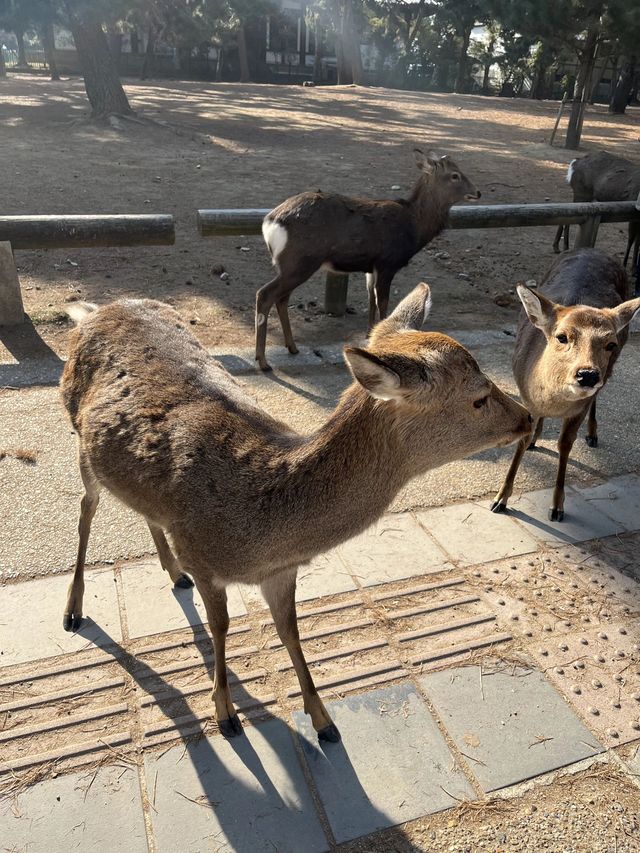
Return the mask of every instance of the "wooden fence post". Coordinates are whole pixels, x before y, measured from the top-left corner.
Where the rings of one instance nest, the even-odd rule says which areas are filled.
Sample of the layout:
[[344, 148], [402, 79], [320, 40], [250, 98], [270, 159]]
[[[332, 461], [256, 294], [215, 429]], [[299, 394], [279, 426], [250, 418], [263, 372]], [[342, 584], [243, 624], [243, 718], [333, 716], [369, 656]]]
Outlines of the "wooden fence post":
[[14, 326], [24, 323], [24, 309], [22, 300], [18, 275], [13, 255], [11, 244], [5, 241], [0, 243], [0, 325], [7, 326]]
[[345, 315], [346, 310], [349, 278], [347, 274], [332, 272], [327, 272], [325, 282], [325, 312], [332, 315], [340, 317]]

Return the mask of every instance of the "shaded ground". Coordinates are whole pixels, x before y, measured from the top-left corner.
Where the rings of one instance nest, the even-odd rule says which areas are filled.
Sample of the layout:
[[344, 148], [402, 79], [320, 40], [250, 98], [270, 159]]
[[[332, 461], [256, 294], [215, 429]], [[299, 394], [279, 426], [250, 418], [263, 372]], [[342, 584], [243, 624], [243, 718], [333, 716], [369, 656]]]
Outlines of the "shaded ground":
[[[177, 242], [169, 248], [18, 253], [26, 309], [47, 339], [63, 347], [64, 328], [48, 322], [57, 318], [66, 298], [80, 297], [104, 301], [124, 294], [147, 295], [172, 300], [198, 325], [198, 335], [210, 345], [251, 341], [255, 289], [271, 277], [267, 252], [260, 237], [201, 240], [194, 224], [198, 207], [270, 207], [295, 192], [317, 187], [374, 196], [394, 195], [393, 184], [407, 192], [414, 178], [411, 150], [417, 144], [453, 154], [489, 202], [533, 202], [571, 200], [564, 178], [567, 164], [576, 154], [547, 144], [557, 108], [556, 103], [341, 87], [306, 89], [295, 87], [192, 83], [128, 84], [128, 93], [137, 111], [166, 125], [125, 124], [121, 130], [85, 123], [86, 100], [80, 79], [55, 83], [13, 74], [0, 90], [2, 129], [0, 155], [11, 167], [4, 170], [0, 182], [4, 214], [173, 212], [177, 219]], [[425, 277], [435, 286], [434, 326], [453, 328], [499, 327], [514, 320], [516, 307], [497, 307], [492, 298], [509, 293], [516, 281], [539, 278], [550, 261], [554, 228], [446, 232], [395, 278], [395, 297]], [[354, 275], [349, 300], [356, 312], [341, 320], [322, 315], [322, 281], [317, 275], [292, 298], [293, 329], [300, 343], [343, 342], [361, 331], [366, 323], [363, 278]], [[604, 147], [620, 155], [639, 154], [637, 109], [622, 117], [610, 117], [602, 106], [588, 108], [583, 139], [586, 149]], [[599, 245], [622, 256], [625, 226], [611, 226], [603, 227]], [[213, 264], [222, 264], [231, 276], [226, 283], [210, 273]], [[271, 321], [272, 341], [279, 343], [278, 323]], [[449, 259], [435, 259], [436, 251], [449, 251]]]

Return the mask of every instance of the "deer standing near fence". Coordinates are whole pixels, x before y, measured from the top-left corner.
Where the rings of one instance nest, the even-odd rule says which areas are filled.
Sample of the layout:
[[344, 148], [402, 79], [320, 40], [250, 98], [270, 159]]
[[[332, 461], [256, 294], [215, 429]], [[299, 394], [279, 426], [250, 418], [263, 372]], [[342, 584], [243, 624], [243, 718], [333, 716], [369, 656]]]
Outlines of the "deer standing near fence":
[[467, 350], [446, 335], [418, 331], [430, 308], [429, 287], [422, 282], [374, 330], [368, 348], [345, 348], [345, 357], [354, 380], [325, 424], [312, 434], [302, 435], [266, 414], [198, 343], [173, 308], [151, 300], [127, 300], [102, 307], [74, 305], [67, 310], [80, 323], [73, 333], [61, 384], [64, 402], [78, 436], [80, 473], [86, 490], [81, 503], [78, 556], [62, 623], [66, 630], [78, 630], [83, 614], [83, 571], [91, 524], [103, 486], [147, 519], [163, 567], [177, 586], [191, 585], [190, 574], [205, 604], [215, 652], [213, 699], [219, 730], [227, 737], [243, 731], [231, 699], [225, 663], [225, 642], [229, 623], [225, 587], [234, 582], [259, 584], [299, 679], [305, 709], [321, 739], [336, 741], [340, 736], [317, 693], [300, 645], [295, 604], [297, 567], [367, 528], [377, 519], [408, 480], [432, 468], [490, 447], [506, 445], [529, 434], [531, 421], [527, 411], [488, 380]]
[[[586, 202], [636, 201], [640, 192], [640, 166], [626, 159], [603, 151], [572, 160], [569, 166], [566, 179], [573, 190], [573, 203]], [[631, 220], [628, 225], [628, 240], [623, 265], [626, 267], [631, 250], [633, 247], [632, 270], [637, 269], [640, 238], [640, 220]], [[554, 252], [559, 253], [560, 238], [564, 236], [563, 245], [566, 252], [569, 247], [569, 225], [558, 227], [553, 246]]]
[[504, 512], [513, 490], [514, 481], [525, 450], [533, 448], [541, 433], [545, 417], [562, 418], [562, 427], [558, 443], [559, 457], [557, 476], [549, 517], [551, 521], [562, 521], [564, 516], [564, 487], [567, 462], [581, 423], [589, 411], [586, 441], [589, 446], [597, 447], [596, 396], [607, 381], [628, 335], [628, 325], [636, 311], [640, 309], [640, 298], [624, 301], [627, 295], [626, 273], [618, 262], [597, 249], [580, 249], [564, 256], [553, 264], [536, 293], [522, 284], [517, 289], [524, 308], [517, 332], [513, 361], [514, 374], [523, 401], [533, 416], [535, 424], [533, 435], [522, 439], [518, 445], [506, 478], [491, 507], [493, 512]]
[[441, 157], [415, 149], [416, 164], [421, 173], [408, 199], [376, 200], [349, 197], [333, 193], [307, 192], [289, 198], [269, 213], [264, 220], [261, 229], [278, 275], [256, 292], [256, 358], [262, 371], [270, 369], [265, 355], [268, 317], [274, 302], [278, 312], [286, 346], [292, 355], [298, 352], [292, 333], [288, 313], [288, 304], [291, 293], [321, 267], [338, 272], [365, 272], [369, 301], [368, 330], [372, 330], [377, 314], [381, 320], [387, 316], [390, 288], [394, 276], [419, 251], [445, 228], [450, 207], [457, 202], [479, 199], [481, 194], [448, 156]]

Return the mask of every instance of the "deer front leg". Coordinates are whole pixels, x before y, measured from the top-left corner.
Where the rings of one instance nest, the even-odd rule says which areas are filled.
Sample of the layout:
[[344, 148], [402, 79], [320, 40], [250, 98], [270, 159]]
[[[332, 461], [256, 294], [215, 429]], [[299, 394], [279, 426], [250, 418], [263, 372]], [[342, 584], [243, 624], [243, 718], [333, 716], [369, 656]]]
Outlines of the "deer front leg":
[[379, 317], [380, 320], [384, 320], [387, 316], [391, 283], [393, 279], [394, 272], [384, 271], [376, 271], [375, 284], [375, 294]]
[[299, 351], [294, 340], [291, 328], [288, 309], [289, 301], [289, 294], [276, 302], [276, 306], [282, 329], [286, 347], [291, 354], [298, 354]]
[[162, 528], [152, 522], [147, 518], [146, 520], [158, 554], [162, 568], [168, 573], [175, 586], [179, 588], [191, 588], [194, 584], [191, 578], [181, 570], [180, 566], [168, 543]]
[[579, 428], [586, 414], [586, 408], [581, 414], [564, 420], [558, 442], [559, 460], [556, 482], [554, 489], [552, 506], [549, 511], [549, 520], [560, 522], [564, 519], [564, 490], [567, 462]]
[[560, 251], [559, 245], [563, 234], [564, 225], [563, 227], [562, 225], [558, 227], [554, 241], [553, 246], [553, 253], [559, 253]]
[[535, 448], [537, 441], [541, 434], [543, 427], [544, 422], [544, 418], [540, 417], [536, 421], [534, 430], [533, 435], [527, 448], [527, 450], [531, 450]]
[[370, 335], [376, 321], [376, 313], [377, 307], [376, 302], [375, 285], [376, 277], [375, 273], [365, 273], [368, 296], [368, 326], [367, 335]]
[[598, 445], [596, 410], [596, 398], [594, 397], [589, 410], [587, 426], [587, 433], [585, 440], [589, 447], [597, 447]]
[[311, 716], [312, 724], [321, 741], [339, 742], [341, 738], [339, 731], [331, 719], [318, 694], [304, 657], [299, 638], [295, 601], [296, 575], [298, 569], [288, 569], [261, 583], [262, 592], [270, 608], [278, 634], [290, 657], [298, 678], [303, 698], [305, 712]]
[[77, 631], [82, 623], [84, 587], [84, 571], [86, 555], [92, 520], [95, 514], [99, 501], [100, 486], [93, 473], [88, 462], [80, 451], [79, 458], [79, 467], [85, 490], [81, 503], [81, 510], [78, 530], [79, 534], [79, 541], [76, 561], [73, 578], [69, 588], [66, 606], [63, 617], [63, 627], [65, 631]]
[[225, 589], [216, 587], [207, 579], [201, 581], [196, 574], [196, 586], [204, 602], [213, 641], [215, 661], [214, 680], [212, 697], [215, 707], [215, 715], [221, 734], [225, 737], [230, 738], [243, 733], [243, 728], [233, 704], [228, 683], [226, 663], [226, 640], [229, 624], [229, 619], [227, 607], [227, 597]]
[[525, 451], [530, 443], [530, 436], [527, 436], [520, 440], [518, 444], [508, 472], [502, 487], [497, 494], [490, 508], [493, 513], [502, 513], [506, 511], [507, 507], [507, 502], [513, 491], [514, 480]]

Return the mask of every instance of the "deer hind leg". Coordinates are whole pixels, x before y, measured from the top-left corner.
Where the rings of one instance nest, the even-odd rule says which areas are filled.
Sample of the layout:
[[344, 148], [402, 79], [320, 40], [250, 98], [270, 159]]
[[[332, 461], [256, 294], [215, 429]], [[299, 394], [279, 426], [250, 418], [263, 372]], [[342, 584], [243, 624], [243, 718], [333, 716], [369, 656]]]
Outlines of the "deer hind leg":
[[564, 226], [560, 225], [557, 230], [553, 245], [553, 250], [555, 254], [560, 252], [559, 244], [564, 232]]
[[586, 409], [578, 415], [564, 420], [558, 442], [559, 458], [558, 470], [553, 495], [553, 501], [549, 513], [549, 520], [560, 522], [564, 519], [564, 500], [565, 492], [564, 488], [567, 464], [570, 452], [575, 441], [580, 425], [585, 417]]
[[233, 737], [243, 733], [242, 726], [232, 701], [228, 680], [226, 664], [226, 640], [229, 624], [229, 619], [227, 607], [227, 596], [224, 588], [215, 587], [208, 578], [200, 581], [196, 574], [196, 586], [204, 602], [213, 641], [215, 660], [214, 681], [213, 685], [212, 700], [215, 706], [215, 715], [221, 734], [225, 737]]
[[544, 418], [541, 417], [536, 420], [534, 431], [529, 444], [526, 450], [530, 450], [535, 449], [536, 443], [540, 436], [542, 431], [544, 422]]
[[585, 441], [589, 447], [597, 447], [598, 445], [596, 410], [596, 398], [594, 398], [589, 409], [587, 425], [587, 433], [585, 437]]
[[181, 570], [179, 563], [172, 551], [167, 541], [165, 534], [161, 527], [153, 523], [147, 518], [146, 520], [158, 554], [162, 568], [167, 572], [175, 586], [181, 588], [192, 588], [194, 584], [191, 578]]
[[289, 294], [276, 302], [276, 306], [282, 329], [286, 347], [291, 354], [297, 354], [299, 351], [295, 343], [291, 328], [288, 310], [289, 300]]
[[302, 693], [305, 712], [311, 716], [312, 723], [320, 741], [338, 742], [341, 738], [338, 730], [325, 708], [318, 694], [310, 673], [300, 644], [295, 603], [296, 569], [288, 569], [261, 583], [261, 589], [271, 611], [278, 634], [288, 652], [297, 675]]
[[523, 456], [530, 443], [530, 436], [526, 436], [518, 442], [511, 464], [504, 482], [490, 507], [491, 511], [495, 513], [502, 513], [506, 511], [507, 507], [507, 503], [513, 491], [514, 481]]
[[255, 328], [256, 334], [256, 353], [255, 358], [261, 370], [266, 371], [271, 370], [265, 355], [266, 345], [268, 316], [274, 303], [276, 303], [287, 346], [291, 352], [296, 349], [289, 322], [288, 313], [288, 300], [293, 290], [306, 281], [319, 267], [321, 262], [311, 259], [294, 264], [281, 254], [278, 259], [279, 274], [273, 279], [258, 290], [256, 294]]
[[81, 501], [81, 509], [78, 529], [79, 539], [77, 555], [73, 578], [69, 588], [66, 606], [63, 617], [63, 627], [65, 631], [77, 631], [82, 623], [84, 587], [84, 570], [88, 543], [92, 521], [99, 503], [100, 486], [94, 474], [86, 457], [81, 450], [79, 454], [79, 468], [85, 491]]

